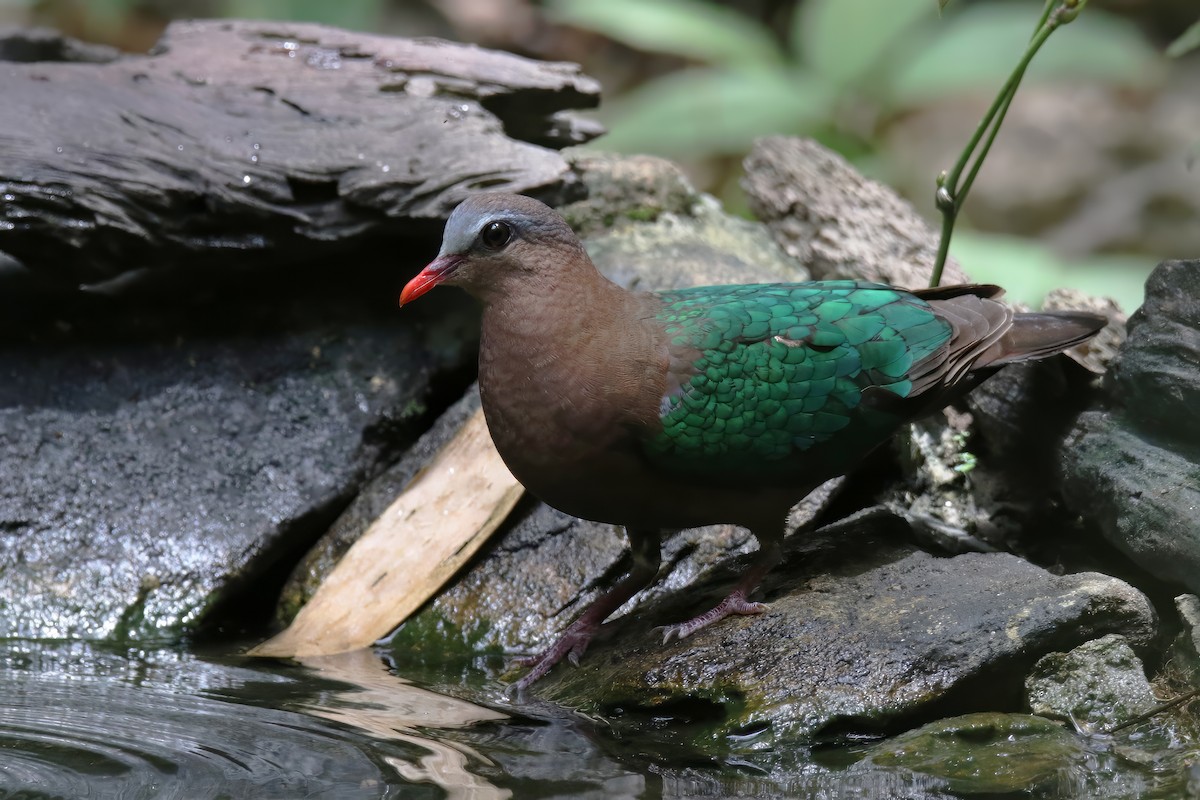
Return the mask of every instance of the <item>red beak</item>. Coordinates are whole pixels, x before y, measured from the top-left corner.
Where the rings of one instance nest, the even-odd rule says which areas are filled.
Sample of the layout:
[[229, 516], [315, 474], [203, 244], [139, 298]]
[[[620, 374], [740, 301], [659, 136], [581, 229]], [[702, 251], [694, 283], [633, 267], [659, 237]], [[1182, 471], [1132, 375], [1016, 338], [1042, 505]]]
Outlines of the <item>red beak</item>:
[[402, 306], [416, 299], [430, 290], [450, 276], [464, 259], [463, 255], [452, 254], [438, 257], [406, 284], [401, 293], [398, 303]]

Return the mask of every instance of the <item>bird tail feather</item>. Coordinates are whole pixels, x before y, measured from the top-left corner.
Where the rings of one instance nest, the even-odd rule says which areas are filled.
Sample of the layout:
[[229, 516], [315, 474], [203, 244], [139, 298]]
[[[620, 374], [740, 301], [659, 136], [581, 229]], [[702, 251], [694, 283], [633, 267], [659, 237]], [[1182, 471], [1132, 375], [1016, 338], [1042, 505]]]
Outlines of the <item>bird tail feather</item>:
[[1104, 316], [1080, 312], [1056, 312], [1022, 313], [1014, 315], [1011, 325], [1005, 333], [984, 352], [976, 362], [975, 367], [998, 366], [1043, 358], [1070, 348], [1087, 340], [1093, 336], [1108, 323]]

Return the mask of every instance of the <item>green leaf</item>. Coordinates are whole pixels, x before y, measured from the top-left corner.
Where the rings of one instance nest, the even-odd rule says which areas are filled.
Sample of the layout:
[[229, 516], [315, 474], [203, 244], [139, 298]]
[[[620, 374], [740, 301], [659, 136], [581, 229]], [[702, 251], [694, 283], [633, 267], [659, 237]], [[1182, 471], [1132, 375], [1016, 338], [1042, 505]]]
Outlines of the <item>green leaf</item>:
[[1155, 265], [1155, 260], [1147, 256], [1094, 255], [1078, 261], [1064, 259], [1038, 241], [1012, 236], [988, 234], [966, 230], [956, 230], [951, 245], [951, 252], [974, 281], [998, 284], [1006, 289], [1008, 299], [1025, 303], [1037, 309], [1049, 291], [1056, 288], [1074, 288], [1089, 294], [1113, 298], [1128, 313], [1140, 306], [1143, 300], [1145, 280]]
[[1177, 58], [1200, 47], [1200, 20], [1194, 23], [1179, 37], [1169, 45], [1165, 52], [1168, 57]]
[[840, 86], [846, 86], [862, 80], [880, 64], [886, 62], [889, 51], [917, 21], [923, 19], [935, 20], [937, 7], [933, 0], [809, 0], [802, 4], [795, 17], [790, 39], [793, 52], [798, 53], [819, 74]]
[[647, 83], [613, 103], [602, 115], [611, 132], [595, 142], [599, 149], [630, 153], [643, 152], [681, 158], [746, 152], [756, 137], [772, 134], [810, 132], [829, 116], [833, 96], [827, 84], [808, 74], [776, 70], [742, 71], [700, 68], [673, 73]]
[[[993, 2], [962, 6], [943, 26], [935, 25], [913, 39], [909, 60], [894, 73], [890, 94], [893, 107], [919, 105], [960, 92], [985, 89], [995, 93], [1004, 84], [1027, 47], [1038, 16], [1038, 7], [1021, 3]], [[1155, 84], [1162, 76], [1165, 64], [1132, 23], [1089, 7], [1077, 20], [1055, 32], [1033, 60], [1026, 79], [1087, 78], [1115, 85], [1142, 87]]]
[[640, 50], [668, 53], [716, 65], [745, 66], [783, 63], [786, 58], [769, 30], [749, 17], [713, 3], [698, 0], [550, 0], [545, 12], [552, 21], [598, 32]]

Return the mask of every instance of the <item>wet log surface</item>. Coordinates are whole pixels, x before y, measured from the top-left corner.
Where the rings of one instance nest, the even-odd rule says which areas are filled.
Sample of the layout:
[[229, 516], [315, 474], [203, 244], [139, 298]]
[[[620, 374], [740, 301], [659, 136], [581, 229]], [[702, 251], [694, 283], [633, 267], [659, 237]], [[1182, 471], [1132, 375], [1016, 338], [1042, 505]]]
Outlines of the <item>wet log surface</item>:
[[571, 175], [557, 148], [585, 141], [600, 132], [594, 124], [572, 118], [570, 111], [597, 105], [600, 86], [572, 64], [546, 63], [444, 41], [396, 39], [299, 23], [196, 21], [172, 24], [150, 55], [120, 55], [33, 30], [0, 34], [0, 138], [0, 249], [40, 277], [65, 285], [103, 285], [128, 274], [296, 259], [328, 258], [376, 239], [435, 229], [451, 208], [473, 190], [490, 188], [538, 194], [553, 202], [569, 190]]

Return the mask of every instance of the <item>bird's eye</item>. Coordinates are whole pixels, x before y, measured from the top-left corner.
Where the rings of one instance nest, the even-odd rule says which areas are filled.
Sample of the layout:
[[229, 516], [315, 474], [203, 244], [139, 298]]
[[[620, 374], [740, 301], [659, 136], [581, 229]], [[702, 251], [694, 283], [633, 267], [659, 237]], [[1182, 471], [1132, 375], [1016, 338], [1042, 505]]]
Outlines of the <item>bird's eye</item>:
[[510, 241], [512, 234], [511, 228], [508, 224], [499, 221], [493, 221], [484, 226], [480, 234], [480, 240], [485, 247], [490, 250], [498, 250], [503, 247]]

